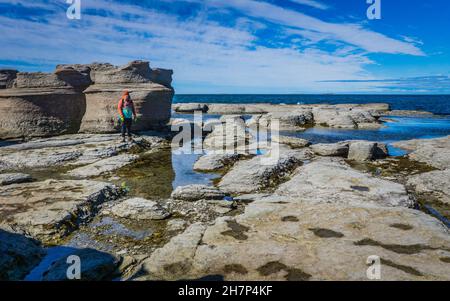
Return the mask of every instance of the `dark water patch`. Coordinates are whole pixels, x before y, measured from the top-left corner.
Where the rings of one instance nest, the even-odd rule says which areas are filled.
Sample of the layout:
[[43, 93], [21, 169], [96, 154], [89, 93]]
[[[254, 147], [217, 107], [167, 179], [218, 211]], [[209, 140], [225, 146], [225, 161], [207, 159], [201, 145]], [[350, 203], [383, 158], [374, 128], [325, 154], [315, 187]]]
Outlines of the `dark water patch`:
[[244, 275], [248, 273], [248, 272], [246, 268], [240, 264], [229, 264], [224, 266], [224, 272], [227, 274], [234, 273]]
[[281, 263], [278, 261], [271, 261], [273, 262], [269, 262], [262, 266], [257, 269], [260, 275], [264, 276], [268, 276], [272, 274], [277, 273], [281, 271], [287, 271], [286, 280], [291, 281], [305, 281], [310, 279], [311, 275], [299, 269], [286, 266], [285, 264]]
[[381, 177], [393, 177], [397, 178], [401, 182], [405, 182], [406, 177], [409, 176], [428, 172], [436, 170], [436, 168], [430, 166], [425, 163], [420, 162], [411, 160], [406, 157], [400, 157], [396, 158], [389, 158], [385, 160], [381, 160], [370, 162], [362, 162], [346, 161], [351, 167], [364, 172], [368, 172], [374, 176]]
[[419, 201], [421, 209], [425, 211], [427, 213], [433, 216], [439, 220], [449, 228], [450, 228], [450, 207], [447, 205], [443, 203], [437, 202], [423, 201]]
[[309, 230], [313, 232], [314, 234], [315, 235], [321, 238], [340, 238], [344, 237], [344, 234], [329, 229], [319, 228], [310, 228]]
[[444, 248], [436, 248], [429, 246], [421, 244], [407, 245], [389, 244], [386, 244], [367, 238], [364, 239], [353, 243], [355, 244], [353, 245], [360, 246], [374, 246], [381, 247], [387, 250], [397, 253], [402, 254], [406, 254], [410, 255], [420, 253], [421, 251], [428, 250], [437, 250], [441, 249], [443, 250], [450, 251]]
[[120, 179], [113, 181], [117, 184], [126, 186], [129, 190], [131, 195], [152, 199], [153, 198], [169, 198], [173, 190], [172, 183], [175, 178], [175, 172], [172, 165], [172, 157], [170, 149], [169, 149], [145, 155], [134, 163], [118, 170], [116, 174]]
[[450, 257], [443, 257], [439, 259], [441, 260], [440, 261], [444, 262], [445, 263], [450, 263]]
[[238, 240], [246, 240], [249, 238], [248, 237], [245, 233], [251, 228], [242, 225], [233, 220], [228, 220], [230, 221], [226, 221], [228, 226], [231, 229], [221, 233], [221, 234], [226, 236], [230, 236]]
[[112, 236], [117, 235], [139, 240], [145, 239], [147, 237], [153, 235], [154, 231], [150, 229], [138, 229], [134, 230], [129, 228], [122, 224], [109, 217], [104, 217], [98, 222], [91, 226], [97, 229], [97, 230], [101, 230], [101, 235], [108, 236]]
[[293, 216], [285, 216], [281, 218], [281, 221], [286, 222], [297, 222], [300, 220], [297, 217]]
[[414, 229], [413, 228], [413, 226], [405, 224], [397, 223], [393, 224], [391, 224], [390, 227], [406, 231]]
[[296, 268], [288, 267], [288, 275], [286, 276], [286, 280], [289, 281], [306, 281], [310, 279], [311, 277], [311, 275], [301, 270]]
[[186, 274], [190, 271], [191, 265], [185, 262], [175, 262], [177, 263], [168, 264], [163, 266], [164, 271], [170, 274], [171, 275], [184, 275]]
[[395, 268], [404, 272], [410, 274], [417, 276], [423, 276], [423, 274], [421, 272], [414, 268], [409, 266], [401, 265], [389, 260], [385, 259], [381, 259], [381, 263], [388, 266]]
[[273, 273], [277, 273], [280, 271], [284, 270], [287, 266], [277, 261], [272, 261], [274, 262], [269, 262], [262, 266], [257, 269], [259, 273], [263, 276], [267, 276], [273, 274]]
[[0, 140], [0, 147], [10, 146], [22, 143], [24, 141], [16, 139], [18, 140]]
[[357, 191], [364, 192], [369, 192], [370, 190], [370, 188], [369, 187], [361, 186], [351, 186], [350, 188]]

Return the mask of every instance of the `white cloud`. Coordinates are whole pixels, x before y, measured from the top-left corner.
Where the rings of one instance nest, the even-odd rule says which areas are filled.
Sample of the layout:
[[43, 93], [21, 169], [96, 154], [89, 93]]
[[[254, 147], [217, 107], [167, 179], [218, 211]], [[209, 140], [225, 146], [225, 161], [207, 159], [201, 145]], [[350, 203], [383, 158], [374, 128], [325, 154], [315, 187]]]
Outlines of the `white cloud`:
[[292, 2], [296, 3], [313, 7], [319, 9], [325, 10], [329, 8], [329, 6], [321, 2], [313, 0], [289, 0]]
[[[226, 7], [234, 9], [238, 9], [249, 16], [260, 18], [278, 24], [328, 35], [332, 36], [335, 39], [357, 46], [369, 52], [374, 52], [396, 54], [406, 54], [420, 56], [424, 55], [421, 49], [409, 42], [394, 39], [373, 31], [364, 28], [358, 24], [341, 24], [326, 22], [293, 10], [283, 8], [269, 3], [250, 0], [245, 1], [237, 0], [229, 0], [225, 1], [217, 0], [210, 0], [205, 2], [208, 5], [218, 7]], [[201, 0], [187, 0], [190, 2], [198, 2]]]
[[[364, 69], [373, 62], [365, 54], [372, 49], [394, 53], [421, 52], [418, 48], [403, 41], [397, 41], [351, 24], [331, 24], [302, 14], [265, 3], [252, 1], [220, 1], [210, 0], [203, 12], [181, 20], [177, 15], [138, 6], [102, 0], [83, 0], [82, 21], [71, 21], [66, 18], [64, 9], [58, 6], [55, 14], [48, 18], [46, 23], [0, 16], [0, 43], [8, 46], [2, 48], [0, 59], [33, 62], [43, 65], [63, 63], [89, 63], [95, 61], [103, 61], [119, 64], [135, 59], [147, 59], [152, 61], [152, 66], [175, 69], [175, 85], [181, 93], [215, 92], [219, 93], [258, 92], [262, 93], [327, 92], [365, 91], [371, 84], [320, 82], [333, 79], [370, 80], [374, 78]], [[287, 36], [299, 36], [307, 39], [291, 45], [275, 48], [260, 43], [257, 31], [265, 29], [267, 20], [281, 25]], [[208, 19], [208, 12], [210, 8], [219, 10], [238, 9], [245, 14], [236, 19], [232, 27]], [[323, 40], [336, 43], [336, 49], [332, 51], [318, 48], [315, 44]], [[359, 39], [366, 47], [348, 41], [366, 33], [370, 36]], [[88, 14], [88, 9], [103, 10], [101, 15]], [[389, 47], [398, 47], [394, 51]], [[32, 4], [39, 5], [39, 0]], [[384, 46], [376, 44], [385, 42]], [[376, 41], [368, 41], [371, 37]], [[46, 4], [46, 9], [52, 5]]]

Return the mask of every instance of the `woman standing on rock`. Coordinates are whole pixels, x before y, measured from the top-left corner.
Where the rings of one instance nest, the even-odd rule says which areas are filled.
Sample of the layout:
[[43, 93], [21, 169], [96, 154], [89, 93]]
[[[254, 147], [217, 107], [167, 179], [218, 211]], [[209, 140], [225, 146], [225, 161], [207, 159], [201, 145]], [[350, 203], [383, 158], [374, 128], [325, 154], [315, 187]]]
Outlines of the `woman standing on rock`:
[[120, 118], [122, 124], [121, 131], [123, 139], [122, 141], [125, 142], [125, 134], [127, 133], [129, 141], [132, 141], [131, 129], [133, 121], [134, 116], [135, 121], [137, 117], [135, 107], [128, 90], [125, 90], [122, 97], [119, 102], [118, 106], [118, 110]]

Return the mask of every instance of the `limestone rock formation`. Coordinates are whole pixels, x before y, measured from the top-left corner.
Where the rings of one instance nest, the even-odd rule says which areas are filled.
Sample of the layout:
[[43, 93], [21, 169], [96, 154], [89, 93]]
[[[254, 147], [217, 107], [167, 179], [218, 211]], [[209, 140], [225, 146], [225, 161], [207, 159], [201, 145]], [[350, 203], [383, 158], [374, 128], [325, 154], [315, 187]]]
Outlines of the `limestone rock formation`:
[[1, 70], [0, 71], [0, 89], [4, 89], [11, 88], [13, 85], [14, 80], [16, 77], [18, 72], [17, 70], [3, 69]]
[[377, 144], [373, 142], [357, 142], [350, 144], [348, 156], [349, 161], [350, 160], [362, 162], [372, 160], [374, 157], [375, 150], [377, 146]]
[[129, 90], [135, 103], [139, 119], [134, 128], [136, 131], [158, 129], [165, 127], [170, 118], [171, 103], [174, 91], [171, 85], [173, 71], [164, 69], [150, 69], [149, 62], [141, 61], [133, 61], [122, 67], [117, 67], [110, 64], [95, 63], [87, 65], [58, 65], [53, 73], [45, 73], [39, 72], [31, 73], [12, 70], [0, 70], [0, 114], [5, 117], [0, 119], [0, 139], [42, 137], [76, 133], [80, 131], [91, 133], [108, 133], [118, 131], [118, 116], [116, 107], [124, 89]]
[[139, 120], [138, 120], [133, 129], [139, 131], [165, 128], [170, 119], [172, 98], [174, 94], [174, 90], [171, 86], [171, 81], [172, 71], [161, 69], [152, 70], [149, 65], [149, 62], [141, 61], [135, 61], [121, 67], [117, 67], [109, 64], [95, 64], [89, 65], [91, 69], [91, 76], [94, 84], [85, 90], [86, 98], [86, 112], [83, 118], [80, 131], [87, 133], [106, 133], [115, 132], [119, 128], [118, 121], [117, 104], [122, 94], [123, 90], [128, 90], [134, 102]]
[[54, 73], [10, 73], [3, 71], [0, 82], [5, 89], [0, 89], [0, 113], [2, 117], [0, 121], [0, 138], [4, 139], [9, 138], [25, 137], [48, 136], [78, 132], [81, 120], [85, 111], [85, 97], [82, 92], [91, 82], [89, 74], [85, 69], [84, 73], [69, 67], [58, 68]]

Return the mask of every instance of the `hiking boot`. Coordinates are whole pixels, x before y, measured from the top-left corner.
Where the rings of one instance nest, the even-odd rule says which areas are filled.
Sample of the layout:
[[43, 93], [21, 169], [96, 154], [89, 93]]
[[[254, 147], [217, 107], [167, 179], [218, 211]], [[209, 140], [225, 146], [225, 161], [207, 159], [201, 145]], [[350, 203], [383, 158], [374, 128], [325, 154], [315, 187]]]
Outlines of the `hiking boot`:
[[122, 143], [125, 143], [126, 141], [125, 137], [122, 138]]

